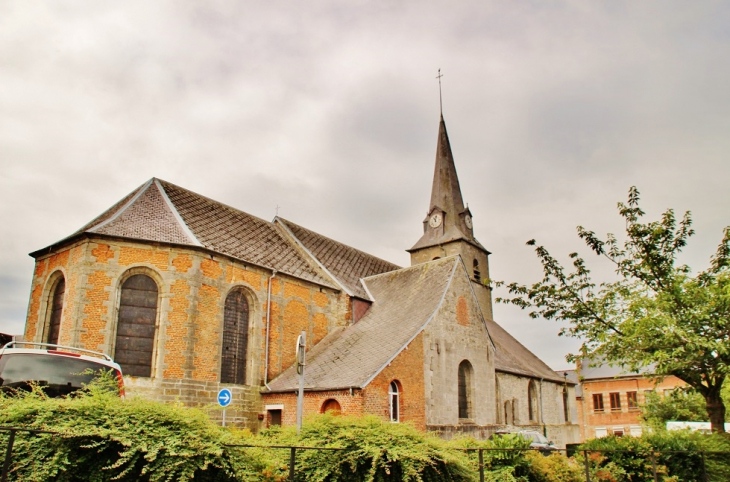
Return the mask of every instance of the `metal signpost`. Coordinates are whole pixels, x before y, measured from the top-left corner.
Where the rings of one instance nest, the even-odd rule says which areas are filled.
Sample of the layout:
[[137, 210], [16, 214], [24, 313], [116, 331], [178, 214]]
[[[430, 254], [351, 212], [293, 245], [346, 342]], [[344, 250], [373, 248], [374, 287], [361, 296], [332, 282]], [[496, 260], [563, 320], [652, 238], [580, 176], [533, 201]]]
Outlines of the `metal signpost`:
[[306, 344], [306, 331], [302, 331], [297, 340], [296, 352], [297, 356], [297, 372], [299, 376], [299, 388], [297, 402], [297, 434], [299, 434], [301, 430], [303, 415], [303, 401], [304, 379], [305, 356]]
[[225, 388], [219, 391], [217, 398], [219, 405], [224, 408], [223, 412], [222, 421], [222, 426], [226, 427], [225, 426], [226, 414], [225, 406], [226, 408], [232, 401], [232, 393], [229, 389]]

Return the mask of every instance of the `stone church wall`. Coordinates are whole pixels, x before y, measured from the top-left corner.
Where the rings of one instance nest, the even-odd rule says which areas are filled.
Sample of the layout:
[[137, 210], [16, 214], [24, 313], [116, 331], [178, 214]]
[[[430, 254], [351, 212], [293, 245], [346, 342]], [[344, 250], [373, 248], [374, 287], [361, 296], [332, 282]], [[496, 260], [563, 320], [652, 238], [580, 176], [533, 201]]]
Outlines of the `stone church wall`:
[[[471, 294], [470, 282], [463, 270], [462, 266], [457, 266], [451, 285], [437, 314], [424, 331], [424, 344], [425, 352], [424, 361], [427, 425], [435, 430], [440, 426], [462, 427], [465, 431], [470, 430], [470, 425], [483, 426], [495, 424], [495, 405], [486, 401], [494, 400], [495, 389], [494, 376], [494, 354], [486, 328], [478, 315], [478, 306]], [[471, 384], [468, 390], [471, 409], [471, 418], [459, 420], [458, 400], [458, 381], [459, 365], [465, 359], [472, 365]]]
[[[49, 303], [56, 280], [63, 274], [66, 284], [59, 343], [66, 344], [113, 354], [121, 283], [132, 274], [146, 274], [158, 284], [157, 326], [151, 378], [125, 377], [128, 395], [140, 394], [162, 400], [176, 400], [192, 405], [215, 403], [219, 386], [221, 341], [225, 298], [231, 290], [242, 286], [249, 301], [249, 343], [247, 361], [247, 387], [232, 385], [241, 414], [235, 416], [243, 419], [262, 412], [259, 387], [263, 384], [267, 293], [271, 271], [203, 250], [152, 243], [141, 243], [105, 238], [90, 238], [37, 258], [32, 285], [25, 336], [25, 340], [42, 341], [49, 316]], [[296, 338], [303, 329], [308, 332], [307, 340], [310, 347], [319, 342], [329, 331], [351, 319], [351, 305], [346, 294], [279, 273], [272, 279], [271, 304], [269, 380], [294, 362]], [[251, 425], [255, 426], [259, 423], [254, 415]]]

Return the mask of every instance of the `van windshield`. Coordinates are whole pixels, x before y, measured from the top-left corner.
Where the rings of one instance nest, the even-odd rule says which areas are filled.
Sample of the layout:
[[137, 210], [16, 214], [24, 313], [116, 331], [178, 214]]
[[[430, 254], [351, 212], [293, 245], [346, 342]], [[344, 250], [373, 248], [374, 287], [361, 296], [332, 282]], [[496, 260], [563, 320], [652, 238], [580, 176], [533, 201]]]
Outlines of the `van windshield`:
[[82, 388], [82, 384], [88, 384], [99, 372], [111, 369], [104, 365], [83, 359], [46, 354], [23, 354], [19, 353], [11, 354], [6, 353], [0, 357], [0, 385], [3, 389], [7, 388], [29, 390], [29, 382], [34, 382], [43, 387], [46, 394], [51, 397], [57, 397], [65, 395]]

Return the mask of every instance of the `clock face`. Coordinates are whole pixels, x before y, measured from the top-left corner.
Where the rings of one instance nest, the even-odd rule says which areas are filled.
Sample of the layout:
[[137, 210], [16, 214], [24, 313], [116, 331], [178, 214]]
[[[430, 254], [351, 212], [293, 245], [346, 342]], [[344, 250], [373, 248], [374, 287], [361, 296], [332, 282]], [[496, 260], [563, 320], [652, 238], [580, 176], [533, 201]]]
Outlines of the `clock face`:
[[466, 215], [464, 219], [466, 226], [471, 229], [473, 227], [472, 222], [471, 216], [467, 215]]
[[441, 214], [437, 213], [436, 213], [431, 216], [431, 217], [429, 221], [429, 225], [433, 228], [435, 228], [441, 225], [442, 219], [442, 218]]

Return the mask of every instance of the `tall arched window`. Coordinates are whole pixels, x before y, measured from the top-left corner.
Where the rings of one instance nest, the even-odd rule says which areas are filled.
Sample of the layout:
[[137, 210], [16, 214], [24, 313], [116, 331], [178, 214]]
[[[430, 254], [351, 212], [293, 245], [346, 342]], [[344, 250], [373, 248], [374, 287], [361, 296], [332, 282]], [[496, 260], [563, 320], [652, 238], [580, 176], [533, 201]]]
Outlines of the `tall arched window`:
[[390, 420], [392, 422], [400, 422], [400, 409], [399, 405], [400, 401], [398, 383], [395, 381], [391, 381], [389, 388], [389, 398]]
[[468, 419], [472, 418], [472, 367], [469, 361], [465, 360], [460, 363], [458, 370], [458, 413], [460, 419]]
[[50, 311], [48, 331], [46, 341], [47, 343], [58, 344], [63, 307], [65, 288], [65, 280], [62, 276], [57, 282], [53, 290], [53, 294], [50, 303]]
[[565, 388], [564, 386], [562, 396], [563, 394], [563, 405], [564, 419], [565, 423], [570, 421], [569, 410], [569, 403], [568, 390], [566, 386]]
[[528, 387], [528, 413], [530, 422], [539, 422], [538, 397], [536, 384], [534, 380], [530, 380]]
[[121, 365], [124, 374], [133, 376], [150, 377], [152, 362], [158, 299], [158, 287], [154, 280], [148, 276], [141, 274], [130, 276], [122, 285], [115, 347], [115, 361]]
[[496, 423], [498, 424], [503, 423], [502, 415], [503, 415], [501, 398], [501, 394], [500, 387], [498, 379], [495, 378], [495, 401]]
[[249, 306], [242, 289], [237, 289], [228, 294], [225, 302], [224, 317], [223, 339], [221, 359], [221, 383], [245, 384], [246, 361], [248, 338]]
[[481, 275], [479, 267], [479, 263], [477, 259], [473, 259], [473, 271], [474, 279], [477, 281], [481, 281]]

